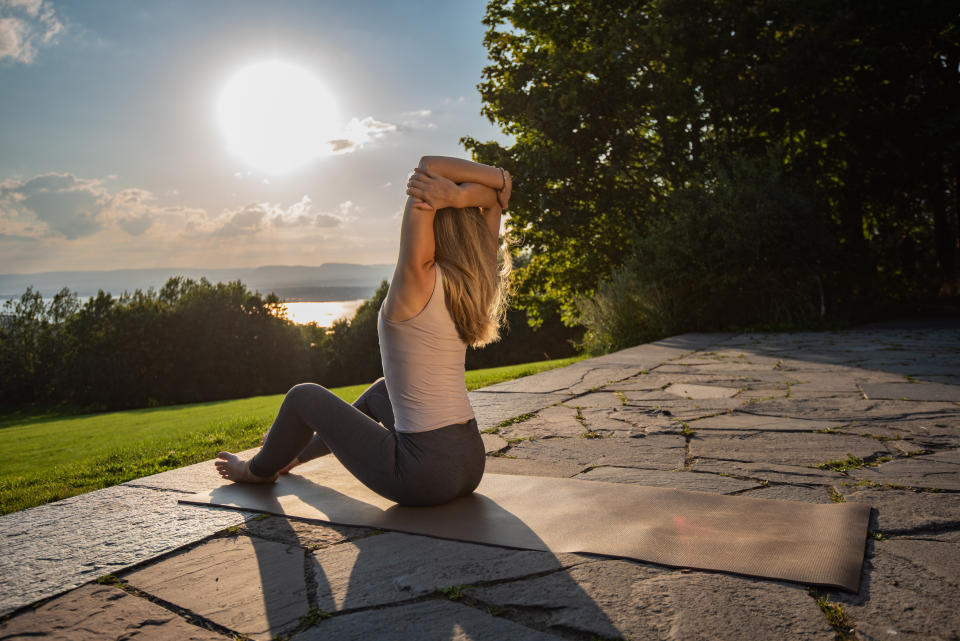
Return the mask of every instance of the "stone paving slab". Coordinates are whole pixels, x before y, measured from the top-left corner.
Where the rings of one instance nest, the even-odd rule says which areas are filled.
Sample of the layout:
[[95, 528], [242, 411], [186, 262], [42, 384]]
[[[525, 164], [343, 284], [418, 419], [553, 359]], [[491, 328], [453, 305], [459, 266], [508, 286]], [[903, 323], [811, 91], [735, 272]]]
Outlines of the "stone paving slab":
[[610, 391], [599, 391], [585, 394], [566, 401], [564, 404], [569, 407], [580, 408], [610, 408], [619, 407], [624, 404], [620, 396], [614, 392]]
[[472, 391], [469, 396], [480, 430], [496, 427], [502, 423], [523, 415], [537, 412], [571, 397], [567, 394], [511, 392], [500, 392]]
[[939, 576], [940, 580], [949, 586], [960, 587], [960, 550], [956, 545], [935, 540], [904, 538], [898, 538], [878, 543], [881, 548], [892, 555], [906, 560], [916, 566], [921, 567], [933, 574]]
[[683, 383], [678, 384], [673, 384], [664, 389], [664, 392], [676, 397], [694, 399], [698, 400], [705, 399], [729, 398], [735, 395], [739, 392], [738, 388], [689, 384]]
[[669, 470], [683, 467], [685, 456], [685, 439], [679, 435], [653, 435], [638, 439], [588, 438], [555, 438], [526, 441], [511, 447], [506, 454], [520, 458], [558, 461], [577, 464], [584, 468], [591, 465], [609, 465], [632, 466], [647, 469]]
[[908, 534], [920, 531], [935, 532], [951, 529], [960, 530], [960, 494], [950, 493], [929, 493], [887, 488], [882, 489], [858, 486], [854, 483], [839, 483], [836, 487], [847, 501], [865, 503], [874, 507], [873, 519], [870, 525], [871, 529], [886, 534]]
[[3, 546], [0, 565], [0, 615], [82, 584], [105, 574], [118, 571], [206, 537], [221, 529], [241, 523], [254, 515], [248, 512], [178, 505], [180, 493], [124, 486], [114, 486], [0, 517], [0, 536]]
[[802, 587], [780, 582], [719, 574], [676, 571], [631, 561], [603, 560], [576, 566], [565, 572], [508, 584], [467, 590], [465, 594], [479, 601], [516, 614], [519, 619], [541, 628], [577, 631], [585, 638], [668, 639], [817, 639], [831, 641], [835, 636], [818, 607]]
[[235, 528], [236, 534], [251, 536], [292, 546], [298, 546], [313, 550], [325, 548], [368, 535], [374, 531], [370, 528], [356, 527], [333, 524], [324, 524], [292, 518], [282, 518], [271, 515], [262, 514]]
[[742, 410], [753, 414], [847, 422], [879, 419], [892, 420], [932, 420], [940, 418], [960, 416], [960, 406], [954, 403], [913, 401], [909, 402], [882, 400], [861, 400], [837, 398], [807, 399], [788, 399], [753, 402]]
[[741, 494], [753, 498], [785, 500], [825, 504], [833, 501], [829, 486], [817, 486], [786, 484], [771, 484], [746, 491]]
[[570, 630], [580, 634], [580, 638], [616, 638], [637, 639], [658, 638], [656, 625], [645, 615], [648, 608], [658, 608], [663, 595], [642, 594], [637, 588], [644, 580], [664, 575], [675, 574], [675, 570], [624, 560], [593, 560], [573, 567], [568, 570], [508, 583], [467, 589], [464, 594], [486, 607], [492, 607], [525, 625], [548, 632]]
[[650, 410], [656, 410], [667, 416], [686, 421], [727, 413], [735, 409], [749, 406], [749, 399], [737, 397], [729, 398], [686, 400], [667, 400], [645, 401], [632, 399], [629, 392], [626, 392], [627, 405]]
[[904, 383], [865, 383], [860, 386], [868, 398], [875, 399], [901, 399], [917, 401], [960, 401], [960, 385], [949, 385], [938, 383]]
[[[960, 618], [957, 613], [957, 589], [944, 582], [942, 576], [930, 570], [927, 564], [919, 564], [895, 554], [880, 541], [870, 543], [871, 551], [865, 563], [864, 576], [859, 593], [831, 592], [826, 595], [830, 601], [841, 604], [846, 614], [855, 622], [857, 638], [867, 641], [955, 641], [960, 630]], [[958, 545], [944, 543], [942, 552], [954, 554]]]
[[433, 594], [438, 589], [506, 580], [555, 570], [582, 562], [581, 557], [466, 543], [398, 533], [388, 533], [361, 539], [312, 553], [317, 585], [315, 599], [319, 608], [329, 612], [360, 609], [403, 601]]
[[913, 488], [932, 488], [942, 490], [960, 491], [960, 466], [931, 456], [916, 456], [910, 458], [898, 459], [872, 467], [867, 467], [851, 470], [850, 474], [853, 478], [885, 485], [907, 486]]
[[576, 408], [572, 408], [562, 404], [545, 408], [527, 420], [511, 424], [500, 428], [499, 433], [502, 437], [511, 439], [520, 438], [542, 438], [556, 436], [578, 437], [589, 429], [578, 418], [578, 412]]
[[892, 454], [883, 442], [868, 438], [843, 434], [797, 433], [742, 431], [722, 431], [705, 430], [696, 434], [690, 441], [690, 455], [696, 458], [746, 462], [763, 461], [779, 465], [813, 466], [835, 460], [843, 460], [850, 456], [866, 459]]
[[757, 482], [740, 480], [732, 477], [679, 471], [665, 472], [661, 470], [638, 469], [631, 467], [601, 466], [582, 472], [575, 477], [593, 481], [628, 483], [648, 486], [667, 487], [677, 489], [728, 494], [761, 487]]
[[820, 430], [835, 429], [843, 424], [835, 421], [822, 421], [764, 416], [734, 412], [730, 414], [719, 415], [690, 421], [690, 426], [695, 430], [729, 430], [742, 431], [746, 430], [769, 431], [802, 432], [814, 432]]
[[211, 620], [220, 625], [259, 640], [268, 640], [297, 626], [300, 617], [307, 614], [308, 606], [304, 571], [305, 557], [302, 548], [256, 538], [240, 536], [210, 540], [184, 552], [122, 576], [132, 586]]
[[692, 472], [708, 472], [718, 474], [729, 474], [778, 483], [814, 485], [831, 485], [852, 479], [848, 475], [838, 472], [813, 468], [797, 465], [784, 465], [772, 463], [749, 461], [737, 461], [694, 458], [689, 466]]
[[134, 639], [141, 641], [223, 641], [224, 637], [220, 634], [191, 624], [178, 615], [145, 599], [133, 596], [114, 586], [93, 584], [83, 586], [8, 621], [0, 623], [0, 639], [7, 641], [23, 641], [40, 638], [51, 641], [113, 641], [117, 639]]
[[679, 422], [657, 410], [627, 406], [610, 408], [584, 408], [580, 410], [580, 420], [589, 432], [601, 432], [607, 435], [636, 438], [647, 435], [660, 434], [675, 434], [682, 430], [682, 426]]
[[504, 474], [509, 474], [566, 478], [572, 477], [582, 471], [583, 466], [575, 462], [567, 461], [547, 461], [535, 459], [523, 459], [503, 456], [488, 457], [485, 463], [485, 472]]
[[900, 440], [908, 444], [905, 450], [930, 449], [937, 450], [953, 447], [960, 447], [960, 416], [947, 416], [930, 419], [902, 420], [879, 419], [859, 421], [846, 424], [840, 428], [843, 432], [887, 439], [889, 444], [897, 447]]
[[325, 621], [297, 636], [295, 641], [327, 641], [333, 639], [340, 641], [402, 641], [436, 639], [455, 641], [556, 641], [561, 638], [538, 631], [489, 614], [463, 604], [435, 600], [426, 602], [361, 612], [338, 617]]

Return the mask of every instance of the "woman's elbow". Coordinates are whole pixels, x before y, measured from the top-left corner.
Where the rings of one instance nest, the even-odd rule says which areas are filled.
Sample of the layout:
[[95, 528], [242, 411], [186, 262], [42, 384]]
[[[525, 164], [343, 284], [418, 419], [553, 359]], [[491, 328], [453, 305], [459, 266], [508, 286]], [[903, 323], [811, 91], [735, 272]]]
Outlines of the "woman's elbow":
[[429, 172], [432, 172], [436, 163], [437, 157], [425, 155], [426, 156], [421, 156], [418, 167]]

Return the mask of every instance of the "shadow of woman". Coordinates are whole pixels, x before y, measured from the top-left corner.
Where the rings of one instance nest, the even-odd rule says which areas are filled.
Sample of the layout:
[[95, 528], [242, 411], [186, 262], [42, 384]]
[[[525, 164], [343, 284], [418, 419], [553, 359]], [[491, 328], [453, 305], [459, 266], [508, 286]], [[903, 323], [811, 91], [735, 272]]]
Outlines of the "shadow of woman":
[[[387, 532], [377, 536], [367, 536], [305, 553], [304, 578], [278, 577], [276, 543], [252, 537], [259, 567], [268, 637], [294, 631], [300, 622], [291, 616], [290, 598], [300, 584], [311, 591], [300, 605], [304, 615], [310, 605], [331, 615], [297, 638], [367, 639], [372, 633], [381, 639], [448, 639], [452, 638], [537, 639], [541, 633], [503, 617], [491, 617], [482, 603], [462, 596], [466, 587], [552, 575], [551, 589], [563, 594], [564, 605], [577, 610], [576, 620], [586, 624], [585, 634], [613, 639], [624, 635], [569, 573], [570, 557], [565, 565], [523, 521], [486, 496], [475, 493], [437, 507], [404, 507], [382, 499], [369, 502], [350, 495], [354, 487], [346, 486], [345, 493], [291, 473], [272, 486], [226, 485], [211, 492], [211, 504], [238, 506], [241, 493], [243, 508], [285, 516], [285, 506], [297, 501], [308, 519], [340, 525], [378, 528]], [[299, 537], [287, 517], [273, 524], [277, 539], [299, 541]], [[537, 627], [550, 629], [554, 607], [525, 620], [541, 619]], [[511, 546], [476, 543], [494, 537], [509, 541]], [[501, 615], [499, 606], [490, 603], [491, 609]], [[464, 600], [479, 606], [469, 608]]]

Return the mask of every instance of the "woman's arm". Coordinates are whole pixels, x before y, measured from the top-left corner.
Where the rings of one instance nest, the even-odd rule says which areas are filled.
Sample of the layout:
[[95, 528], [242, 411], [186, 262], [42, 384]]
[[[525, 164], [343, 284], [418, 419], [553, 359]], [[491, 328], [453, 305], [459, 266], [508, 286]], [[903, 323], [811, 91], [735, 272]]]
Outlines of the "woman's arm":
[[474, 183], [486, 186], [498, 191], [504, 187], [504, 172], [495, 167], [478, 163], [463, 159], [443, 156], [423, 156], [420, 161], [419, 168], [436, 175], [442, 176], [455, 183]]
[[384, 305], [384, 312], [387, 318], [393, 320], [404, 320], [417, 314], [425, 305], [433, 291], [434, 277], [433, 264], [435, 256], [435, 243], [433, 229], [434, 210], [415, 207], [415, 198], [407, 197], [401, 223], [400, 244], [397, 263]]

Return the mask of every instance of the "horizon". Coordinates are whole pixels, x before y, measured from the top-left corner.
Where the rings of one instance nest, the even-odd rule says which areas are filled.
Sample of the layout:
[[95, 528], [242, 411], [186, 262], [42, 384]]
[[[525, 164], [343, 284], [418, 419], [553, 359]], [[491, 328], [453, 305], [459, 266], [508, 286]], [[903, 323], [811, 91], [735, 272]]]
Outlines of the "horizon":
[[510, 140], [482, 116], [477, 85], [487, 58], [482, 42], [484, 1], [397, 6], [385, 0], [365, 0], [345, 6], [324, 6], [300, 0], [269, 4], [216, 0], [198, 5], [181, 0], [145, 5], [112, 0], [78, 5], [58, 0], [0, 0], [0, 18], [16, 37], [0, 39], [0, 142], [0, 273], [12, 274], [166, 268], [170, 265], [202, 265], [183, 269], [249, 269], [272, 264], [392, 264], [396, 260], [406, 178], [422, 154], [468, 157], [458, 140], [465, 135], [504, 142]]
[[0, 277], [7, 276], [31, 276], [67, 273], [108, 273], [130, 271], [167, 271], [171, 270], [210, 271], [253, 270], [272, 268], [305, 269], [315, 269], [330, 265], [343, 266], [370, 267], [395, 267], [395, 261], [378, 263], [356, 263], [340, 261], [329, 261], [316, 265], [290, 264], [272, 264], [238, 267], [210, 267], [188, 266], [171, 266], [167, 265], [141, 268], [136, 267], [126, 268], [103, 269], [52, 270], [40, 272], [8, 272], [0, 273]]

